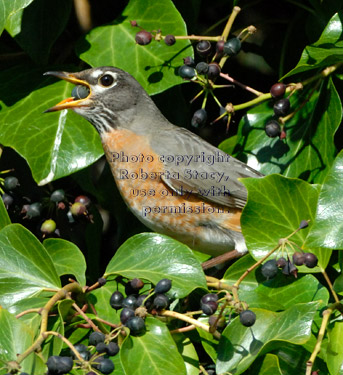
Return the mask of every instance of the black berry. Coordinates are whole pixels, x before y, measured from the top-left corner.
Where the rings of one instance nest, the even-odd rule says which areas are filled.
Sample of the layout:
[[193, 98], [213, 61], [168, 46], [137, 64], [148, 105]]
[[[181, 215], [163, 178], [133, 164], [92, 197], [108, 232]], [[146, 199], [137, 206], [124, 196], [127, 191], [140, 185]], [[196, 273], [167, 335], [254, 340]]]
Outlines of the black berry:
[[100, 357], [98, 358], [97, 358], [93, 364], [93, 365], [97, 370], [103, 374], [108, 374], [112, 373], [114, 369], [114, 365], [112, 361], [111, 360], [107, 358]]
[[201, 303], [201, 306], [200, 306], [202, 310], [205, 315], [213, 315], [216, 311], [218, 307], [218, 306], [217, 302], [213, 301], [209, 301], [206, 303]]
[[198, 109], [194, 114], [191, 121], [191, 125], [196, 128], [203, 127], [201, 126], [205, 125], [207, 118], [207, 113], [205, 109]]
[[224, 51], [224, 47], [225, 41], [223, 40], [221, 40], [217, 42], [216, 45], [216, 51], [218, 54], [222, 54]]
[[65, 193], [64, 190], [60, 189], [58, 189], [53, 192], [50, 197], [50, 201], [57, 203], [63, 201], [65, 197]]
[[141, 289], [144, 285], [144, 283], [138, 278], [134, 278], [134, 279], [130, 281], [130, 284], [133, 289], [137, 291]]
[[273, 138], [280, 136], [281, 132], [281, 127], [279, 123], [275, 120], [271, 120], [266, 124], [265, 129], [265, 131], [268, 137]]
[[283, 98], [285, 99], [281, 99], [276, 102], [275, 103], [273, 107], [274, 112], [276, 116], [283, 116], [287, 115], [290, 109], [290, 102], [288, 98]]
[[218, 296], [217, 294], [209, 293], [207, 294], [205, 294], [201, 299], [201, 303], [205, 304], [210, 301], [217, 302], [218, 300]]
[[211, 53], [212, 47], [210, 42], [206, 40], [205, 40], [198, 42], [196, 46], [196, 50], [199, 55], [203, 57], [205, 57], [207, 56]]
[[13, 176], [9, 176], [4, 179], [4, 188], [7, 190], [14, 190], [19, 184], [19, 182], [17, 178]]
[[245, 310], [240, 313], [240, 321], [242, 325], [246, 327], [250, 327], [254, 324], [256, 320], [256, 316], [254, 312], [250, 310]]
[[28, 208], [27, 209], [26, 216], [30, 219], [35, 217], [39, 217], [41, 214], [42, 208], [42, 204], [38, 202], [30, 204]]
[[305, 260], [305, 256], [304, 253], [300, 252], [295, 252], [292, 257], [293, 259], [294, 264], [298, 266], [299, 266], [303, 265]]
[[66, 374], [72, 370], [73, 366], [73, 359], [70, 357], [54, 356], [50, 356], [47, 361], [47, 365], [49, 372], [50, 373], [55, 375]]
[[155, 293], [164, 293], [168, 292], [171, 288], [172, 284], [172, 281], [169, 279], [161, 279], [156, 285], [154, 289]]
[[282, 268], [286, 266], [287, 262], [287, 260], [283, 257], [279, 257], [281, 258], [277, 259], [276, 264], [278, 268]]
[[185, 65], [193, 67], [195, 66], [195, 62], [193, 58], [189, 56], [188, 56], [184, 58], [183, 57], [183, 61]]
[[170, 46], [174, 45], [176, 41], [175, 36], [173, 35], [166, 35], [164, 39], [165, 43]]
[[107, 281], [106, 278], [99, 278], [97, 281], [100, 286], [104, 286], [105, 285]]
[[130, 319], [129, 319], [126, 325], [130, 330], [130, 332], [133, 336], [138, 335], [140, 335], [145, 332], [145, 323], [143, 319], [140, 317], [136, 316]]
[[210, 63], [208, 67], [208, 78], [212, 80], [216, 78], [220, 75], [221, 71], [219, 64], [215, 63]]
[[105, 341], [105, 335], [101, 332], [99, 332], [95, 331], [97, 332], [92, 332], [89, 337], [89, 345], [95, 346], [100, 343]]
[[202, 74], [203, 75], [208, 73], [209, 65], [205, 62], [199, 62], [196, 66], [195, 68], [198, 74]]
[[133, 295], [129, 295], [128, 297], [124, 298], [123, 303], [122, 301], [122, 306], [126, 308], [133, 309], [135, 309], [137, 306], [137, 298]]
[[90, 89], [87, 87], [83, 85], [78, 85], [74, 87], [71, 93], [71, 96], [75, 99], [83, 99], [87, 97], [90, 93]]
[[169, 305], [169, 298], [164, 294], [157, 294], [154, 299], [153, 301], [153, 305], [159, 310], [162, 309], [166, 309]]
[[5, 192], [2, 196], [2, 199], [4, 204], [7, 209], [8, 209], [9, 206], [12, 205], [12, 204], [14, 200], [12, 196], [6, 193]]
[[151, 308], [151, 307], [153, 303], [153, 296], [146, 299], [149, 296], [147, 295], [139, 295], [137, 299], [137, 307], [142, 306], [142, 305], [144, 301], [144, 305], [147, 309]]
[[277, 99], [281, 98], [285, 94], [286, 86], [285, 84], [281, 83], [277, 83], [273, 85], [270, 90], [270, 94], [271, 94], [273, 98]]
[[135, 312], [131, 309], [127, 308], [123, 308], [120, 314], [120, 320], [122, 324], [126, 325], [126, 324], [128, 321], [130, 319], [134, 317], [135, 317]]
[[124, 298], [123, 294], [119, 291], [115, 291], [111, 296], [110, 299], [110, 303], [111, 307], [117, 310], [121, 309], [123, 307], [122, 303], [124, 299]]
[[137, 32], [135, 38], [136, 43], [140, 45], [146, 45], [150, 43], [152, 39], [152, 34], [149, 32], [145, 30], [140, 30], [142, 31]]
[[267, 279], [269, 279], [273, 278], [277, 275], [278, 269], [275, 259], [270, 259], [272, 260], [269, 260], [262, 265], [261, 270], [262, 275]]
[[110, 356], [115, 356], [119, 351], [119, 347], [117, 343], [115, 342], [110, 342], [107, 346], [107, 354]]
[[318, 259], [316, 255], [312, 253], [305, 253], [304, 256], [304, 262], [305, 266], [309, 268], [313, 268], [317, 266], [318, 262]]
[[97, 352], [99, 353], [103, 353], [107, 352], [107, 345], [103, 342], [99, 342], [96, 346], [96, 348], [95, 346]]
[[[79, 353], [82, 359], [86, 361], [89, 360], [90, 356], [90, 352], [88, 351], [86, 346], [82, 344], [76, 344], [74, 347]], [[76, 357], [73, 351], [71, 350], [70, 349], [70, 354], [73, 359], [76, 359]]]
[[179, 69], [178, 72], [179, 76], [186, 79], [190, 79], [194, 77], [196, 74], [196, 72], [194, 68], [190, 66], [186, 65], [182, 65]]
[[283, 274], [287, 276], [292, 275], [296, 277], [297, 277], [297, 269], [295, 265], [290, 261], [288, 260], [285, 266], [282, 271]]
[[237, 55], [241, 48], [241, 41], [237, 38], [233, 38], [231, 39], [230, 39], [226, 42], [225, 43], [223, 48], [224, 52], [224, 54], [229, 56], [231, 57]]

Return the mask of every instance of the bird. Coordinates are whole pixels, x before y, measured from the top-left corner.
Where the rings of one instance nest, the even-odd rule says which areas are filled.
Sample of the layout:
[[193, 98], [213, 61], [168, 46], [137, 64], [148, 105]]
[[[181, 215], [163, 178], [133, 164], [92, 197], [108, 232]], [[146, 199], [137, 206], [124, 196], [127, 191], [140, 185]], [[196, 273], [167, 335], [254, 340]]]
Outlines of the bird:
[[152, 231], [166, 235], [186, 244], [193, 249], [214, 256], [230, 252], [235, 257], [245, 254], [248, 250], [241, 231], [240, 220], [242, 211], [247, 201], [247, 190], [239, 179], [248, 177], [259, 178], [264, 175], [222, 151], [187, 129], [173, 124], [166, 119], [140, 84], [132, 75], [116, 67], [102, 66], [77, 72], [51, 71], [43, 73], [75, 84], [72, 95], [44, 112], [50, 112], [71, 109], [89, 121], [99, 133], [105, 154], [118, 189], [127, 206], [138, 219]]

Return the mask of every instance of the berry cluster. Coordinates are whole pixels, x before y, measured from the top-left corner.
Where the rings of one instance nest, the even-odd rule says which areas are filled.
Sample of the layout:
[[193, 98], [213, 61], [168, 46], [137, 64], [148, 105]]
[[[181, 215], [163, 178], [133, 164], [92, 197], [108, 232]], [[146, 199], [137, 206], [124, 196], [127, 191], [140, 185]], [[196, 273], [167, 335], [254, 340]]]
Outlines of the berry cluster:
[[169, 297], [165, 294], [171, 289], [172, 283], [170, 279], [163, 279], [158, 282], [153, 290], [150, 294], [139, 294], [140, 290], [143, 288], [144, 284], [140, 279], [136, 278], [127, 283], [125, 286], [125, 290], [126, 298], [120, 291], [116, 291], [111, 295], [110, 302], [111, 307], [117, 310], [122, 309], [120, 313], [120, 319], [121, 323], [130, 329], [130, 334], [135, 336], [143, 334], [146, 328], [144, 318], [148, 312], [153, 314], [158, 311], [168, 308], [170, 301]]
[[261, 272], [263, 276], [267, 279], [274, 278], [277, 274], [279, 268], [282, 269], [282, 273], [287, 276], [292, 275], [296, 278], [298, 270], [296, 266], [304, 265], [309, 268], [313, 268], [317, 266], [318, 262], [318, 259], [315, 254], [311, 253], [295, 252], [292, 257], [292, 261], [288, 256], [287, 258], [281, 257], [277, 259], [271, 259], [264, 263], [261, 268]]
[[273, 107], [274, 115], [273, 119], [269, 120], [265, 126], [265, 131], [268, 136], [272, 138], [278, 137], [283, 140], [286, 136], [286, 133], [282, 128], [278, 119], [278, 118], [286, 116], [290, 110], [290, 102], [289, 98], [283, 98], [286, 91], [286, 85], [282, 83], [276, 83], [271, 87], [270, 92], [271, 95], [275, 100]]
[[[226, 323], [225, 319], [222, 313], [218, 315], [214, 315], [218, 308], [220, 302], [218, 295], [213, 293], [209, 293], [204, 295], [201, 299], [200, 304], [201, 309], [205, 315], [209, 315], [209, 326], [216, 329], [220, 329], [225, 327]], [[256, 320], [256, 316], [254, 312], [250, 310], [246, 309], [242, 310], [240, 306], [238, 309], [234, 302], [233, 304], [231, 299], [228, 294], [222, 301], [228, 306], [235, 309], [239, 313], [239, 317], [241, 324], [247, 327], [253, 326]]]

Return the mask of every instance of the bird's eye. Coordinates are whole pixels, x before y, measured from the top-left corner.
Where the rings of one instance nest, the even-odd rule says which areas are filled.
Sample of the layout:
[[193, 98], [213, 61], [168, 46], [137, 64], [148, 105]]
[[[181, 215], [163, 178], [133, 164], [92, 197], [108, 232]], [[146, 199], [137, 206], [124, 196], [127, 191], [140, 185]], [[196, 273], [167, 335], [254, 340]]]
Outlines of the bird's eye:
[[105, 87], [111, 86], [114, 81], [114, 80], [113, 76], [109, 74], [104, 74], [106, 75], [101, 76], [99, 80], [100, 84]]

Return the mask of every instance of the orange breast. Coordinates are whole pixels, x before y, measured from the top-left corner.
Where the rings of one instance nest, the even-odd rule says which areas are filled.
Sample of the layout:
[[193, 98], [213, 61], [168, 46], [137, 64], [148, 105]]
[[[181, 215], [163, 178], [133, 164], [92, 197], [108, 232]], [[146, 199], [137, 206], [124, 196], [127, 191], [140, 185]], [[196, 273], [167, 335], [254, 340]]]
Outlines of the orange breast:
[[180, 231], [196, 231], [202, 226], [211, 221], [234, 231], [240, 231], [240, 220], [241, 210], [229, 208], [204, 201], [200, 196], [187, 193], [180, 195], [172, 190], [161, 180], [161, 176], [164, 172], [164, 166], [159, 157], [150, 147], [147, 137], [138, 135], [128, 130], [114, 130], [102, 136], [103, 147], [114, 177], [123, 199], [137, 217], [146, 225], [152, 229], [164, 233]]

